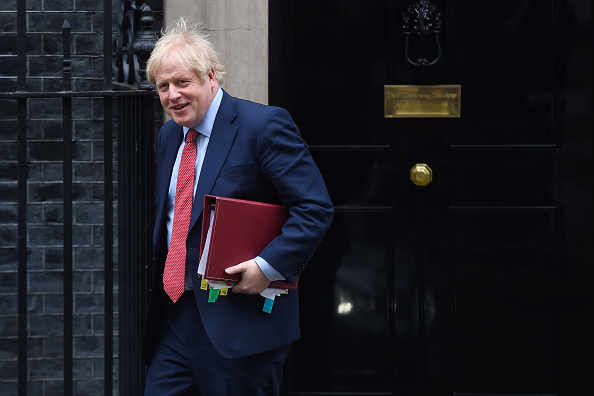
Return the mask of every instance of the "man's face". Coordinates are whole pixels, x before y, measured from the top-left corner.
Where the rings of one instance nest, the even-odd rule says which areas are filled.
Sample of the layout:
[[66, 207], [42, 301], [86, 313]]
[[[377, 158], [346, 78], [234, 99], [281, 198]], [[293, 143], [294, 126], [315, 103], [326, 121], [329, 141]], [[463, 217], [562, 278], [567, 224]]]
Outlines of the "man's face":
[[214, 70], [211, 70], [203, 82], [196, 72], [182, 65], [176, 61], [171, 61], [169, 57], [156, 72], [155, 81], [162, 106], [169, 116], [178, 124], [190, 128], [195, 127], [205, 116], [218, 88], [218, 84], [215, 78]]

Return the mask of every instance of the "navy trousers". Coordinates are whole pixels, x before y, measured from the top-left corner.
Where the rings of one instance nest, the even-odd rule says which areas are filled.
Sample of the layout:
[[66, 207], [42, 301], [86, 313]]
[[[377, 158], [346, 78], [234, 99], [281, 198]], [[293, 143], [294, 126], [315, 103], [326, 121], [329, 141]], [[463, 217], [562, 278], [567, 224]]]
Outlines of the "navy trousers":
[[289, 352], [289, 346], [272, 351], [233, 359], [223, 357], [215, 350], [204, 329], [192, 292], [185, 292], [175, 304], [168, 300], [163, 307], [163, 319], [160, 339], [148, 366], [145, 396], [278, 396], [282, 378], [283, 366]]

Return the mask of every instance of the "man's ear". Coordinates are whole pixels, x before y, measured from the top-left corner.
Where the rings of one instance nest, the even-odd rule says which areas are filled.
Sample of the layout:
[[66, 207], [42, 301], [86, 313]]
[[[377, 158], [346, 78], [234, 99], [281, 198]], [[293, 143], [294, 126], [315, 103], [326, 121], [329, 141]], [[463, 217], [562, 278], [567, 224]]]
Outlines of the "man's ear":
[[216, 74], [214, 68], [211, 68], [211, 69], [208, 74], [208, 78], [213, 88], [216, 82]]

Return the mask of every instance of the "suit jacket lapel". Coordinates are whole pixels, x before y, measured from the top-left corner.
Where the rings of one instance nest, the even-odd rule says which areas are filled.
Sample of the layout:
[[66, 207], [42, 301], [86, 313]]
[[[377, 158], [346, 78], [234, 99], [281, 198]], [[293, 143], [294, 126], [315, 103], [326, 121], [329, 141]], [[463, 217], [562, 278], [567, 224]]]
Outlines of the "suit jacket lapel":
[[181, 126], [175, 125], [171, 139], [175, 139], [167, 148], [163, 162], [161, 177], [159, 181], [160, 185], [158, 193], [159, 194], [158, 198], [161, 206], [164, 206], [168, 192], [172, 173], [178, 151], [183, 139], [183, 130]]
[[183, 127], [173, 123], [168, 135], [164, 137], [163, 144], [166, 144], [164, 156], [158, 173], [159, 181], [158, 179], [157, 201], [160, 205], [157, 209], [156, 224], [161, 225], [154, 229], [159, 232], [154, 236], [154, 241], [155, 247], [160, 237], [162, 230], [164, 227], [165, 205], [169, 188], [171, 177], [177, 154], [179, 148], [183, 139]]
[[204, 195], [211, 193], [217, 177], [229, 153], [237, 133], [238, 128], [232, 124], [236, 114], [233, 98], [223, 91], [223, 97], [211, 134], [202, 167], [192, 208], [192, 214], [190, 222], [190, 232], [203, 211]]

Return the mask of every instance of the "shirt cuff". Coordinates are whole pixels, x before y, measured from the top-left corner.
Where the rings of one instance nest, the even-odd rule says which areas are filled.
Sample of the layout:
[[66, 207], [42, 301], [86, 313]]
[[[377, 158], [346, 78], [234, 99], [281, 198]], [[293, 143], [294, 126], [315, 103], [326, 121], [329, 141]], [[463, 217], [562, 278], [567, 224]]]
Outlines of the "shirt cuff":
[[285, 278], [275, 269], [264, 259], [258, 256], [254, 259], [266, 277], [272, 282], [272, 281], [281, 280], [285, 280]]

